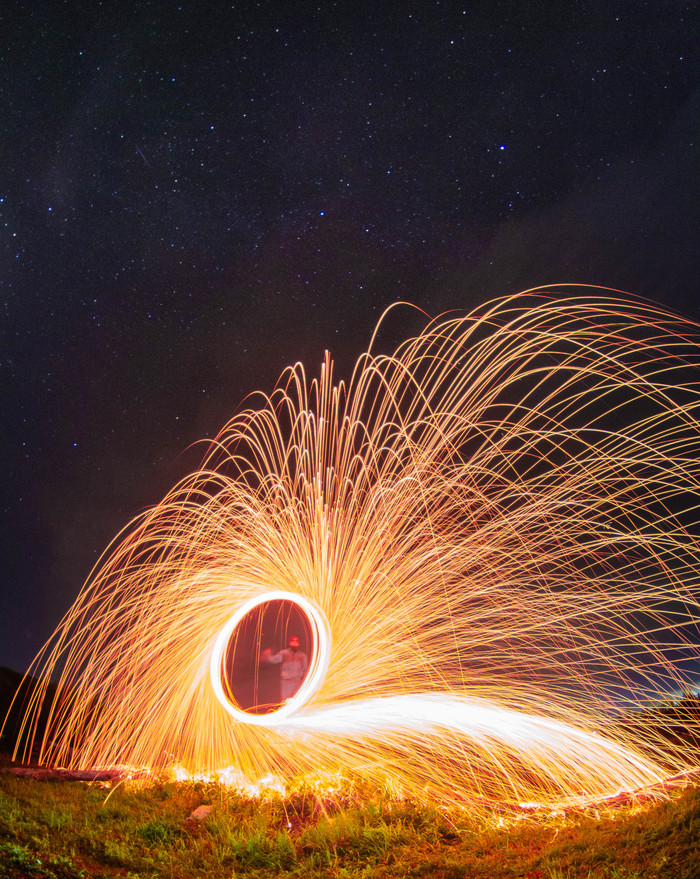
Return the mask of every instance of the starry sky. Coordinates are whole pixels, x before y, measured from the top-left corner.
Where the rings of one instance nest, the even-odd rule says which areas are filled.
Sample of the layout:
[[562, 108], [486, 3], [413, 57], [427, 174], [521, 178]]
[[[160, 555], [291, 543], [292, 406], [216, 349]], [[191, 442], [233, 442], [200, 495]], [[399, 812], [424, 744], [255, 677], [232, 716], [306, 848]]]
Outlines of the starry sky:
[[[0, 664], [23, 671], [67, 610], [102, 550], [123, 525], [197, 465], [204, 450], [193, 442], [214, 435], [253, 389], [271, 390], [283, 367], [300, 359], [313, 375], [328, 348], [346, 378], [383, 310], [396, 299], [414, 302], [433, 315], [541, 284], [576, 281], [621, 288], [700, 319], [698, 126], [700, 101], [697, 37], [700, 14], [697, 2], [650, 0], [362, 2], [48, 2], [19, 0], [0, 11], [0, 241], [0, 390], [2, 402]], [[408, 315], [395, 321], [396, 340], [417, 329]]]

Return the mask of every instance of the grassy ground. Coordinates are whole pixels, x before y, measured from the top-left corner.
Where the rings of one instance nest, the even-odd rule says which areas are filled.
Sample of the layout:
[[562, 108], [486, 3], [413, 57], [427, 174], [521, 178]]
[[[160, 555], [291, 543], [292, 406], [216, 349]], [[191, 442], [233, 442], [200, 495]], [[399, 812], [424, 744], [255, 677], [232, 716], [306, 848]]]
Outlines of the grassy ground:
[[[524, 821], [484, 821], [468, 815], [449, 815], [368, 792], [348, 782], [341, 794], [320, 797], [307, 787], [282, 797], [274, 794], [252, 801], [223, 786], [198, 783], [123, 783], [108, 787], [97, 783], [41, 781], [0, 774], [0, 878], [5, 879], [74, 879], [78, 877], [166, 877], [170, 879], [214, 879], [238, 876], [279, 877], [470, 877], [525, 877], [531, 879], [667, 877], [694, 879], [700, 878], [700, 789], [674, 794], [669, 801], [646, 806]], [[212, 809], [202, 820], [188, 818], [201, 805]]]

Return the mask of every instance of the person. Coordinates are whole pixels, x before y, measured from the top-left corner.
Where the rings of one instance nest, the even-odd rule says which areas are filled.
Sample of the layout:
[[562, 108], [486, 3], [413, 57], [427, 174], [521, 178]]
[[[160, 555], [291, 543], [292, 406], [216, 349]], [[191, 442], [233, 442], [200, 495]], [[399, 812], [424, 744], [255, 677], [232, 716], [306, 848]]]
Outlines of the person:
[[300, 640], [298, 636], [290, 635], [288, 642], [288, 647], [281, 650], [273, 656], [271, 649], [265, 649], [261, 655], [261, 661], [273, 664], [281, 664], [280, 680], [281, 690], [281, 701], [284, 702], [293, 697], [300, 687], [306, 675], [308, 668], [308, 657], [300, 648]]

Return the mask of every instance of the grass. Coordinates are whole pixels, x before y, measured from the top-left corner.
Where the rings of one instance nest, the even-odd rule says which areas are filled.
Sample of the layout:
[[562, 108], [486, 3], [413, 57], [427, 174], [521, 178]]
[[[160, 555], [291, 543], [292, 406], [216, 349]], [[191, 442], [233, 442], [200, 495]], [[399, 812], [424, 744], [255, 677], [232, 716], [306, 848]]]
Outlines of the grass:
[[[668, 801], [640, 807], [522, 820], [484, 820], [463, 813], [451, 815], [362, 789], [361, 783], [348, 781], [340, 794], [322, 796], [302, 784], [283, 797], [275, 793], [253, 800], [217, 784], [168, 782], [120, 784], [113, 787], [77, 782], [49, 782], [0, 774], [0, 879], [66, 879], [108, 877], [131, 879], [218, 879], [222, 877], [334, 877], [352, 879], [379, 879], [385, 877], [437, 877], [441, 879], [520, 877], [524, 879], [638, 879], [642, 877], [700, 879], [700, 790], [691, 789], [673, 795]], [[212, 808], [203, 821], [189, 819], [192, 811], [203, 804]]]

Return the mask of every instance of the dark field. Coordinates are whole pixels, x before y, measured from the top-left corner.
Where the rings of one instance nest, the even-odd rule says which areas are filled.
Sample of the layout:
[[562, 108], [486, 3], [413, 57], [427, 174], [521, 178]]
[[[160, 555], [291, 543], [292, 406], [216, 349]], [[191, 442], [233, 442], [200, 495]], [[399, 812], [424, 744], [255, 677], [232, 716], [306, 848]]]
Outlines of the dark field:
[[[601, 808], [567, 815], [496, 816], [486, 819], [457, 810], [449, 814], [367, 788], [360, 779], [345, 778], [332, 794], [315, 790], [307, 783], [289, 786], [284, 797], [271, 789], [253, 800], [224, 785], [166, 779], [116, 782], [48, 780], [12, 775], [9, 752], [20, 719], [17, 704], [8, 718], [0, 752], [0, 879], [74, 879], [78, 877], [126, 877], [147, 879], [220, 879], [238, 876], [279, 877], [346, 877], [350, 879], [392, 877], [567, 879], [633, 879], [637, 877], [700, 879], [700, 787], [670, 790], [666, 799]], [[682, 745], [691, 755], [700, 738], [700, 707], [697, 696], [687, 693], [683, 699], [627, 717], [625, 723], [663, 733], [671, 749]], [[0, 705], [3, 717], [21, 677], [6, 669], [0, 669]]]
[[484, 820], [462, 813], [450, 814], [363, 790], [360, 782], [349, 781], [333, 796], [318, 794], [303, 786], [283, 798], [274, 792], [257, 799], [246, 798], [221, 785], [160, 781], [107, 784], [20, 778], [0, 772], [0, 878], [5, 879], [73, 879], [77, 877], [167, 877], [174, 879], [216, 879], [235, 876], [330, 877], [527, 877], [531, 879], [563, 879], [567, 877], [601, 877], [621, 879], [636, 877], [700, 878], [700, 790], [672, 791], [668, 800], [564, 816], [542, 816], [537, 820], [496, 818]]

